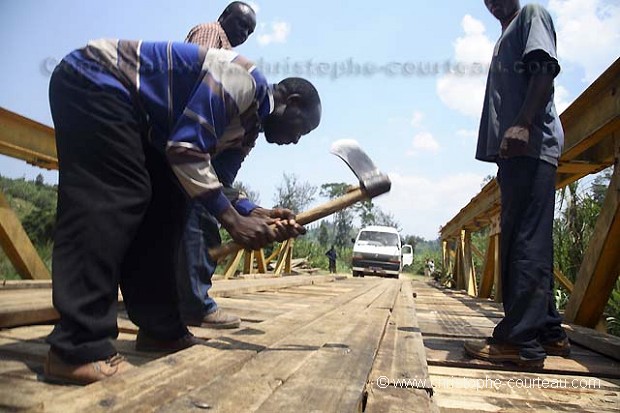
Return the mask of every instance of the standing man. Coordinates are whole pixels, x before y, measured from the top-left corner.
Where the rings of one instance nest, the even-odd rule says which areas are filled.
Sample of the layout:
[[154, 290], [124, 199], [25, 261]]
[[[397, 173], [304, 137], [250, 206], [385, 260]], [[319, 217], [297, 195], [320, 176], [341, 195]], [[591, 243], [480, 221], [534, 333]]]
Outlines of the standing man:
[[324, 254], [328, 257], [329, 263], [329, 269], [330, 273], [336, 273], [336, 267], [337, 253], [333, 244], [330, 249]]
[[257, 139], [257, 120], [268, 142], [280, 145], [294, 143], [319, 125], [322, 110], [316, 89], [304, 79], [289, 78], [271, 86], [251, 62], [231, 51], [201, 48], [192, 44], [109, 40], [97, 40], [66, 56], [54, 71], [50, 83], [50, 105], [55, 128], [59, 167], [58, 207], [53, 256], [53, 302], [61, 318], [46, 340], [51, 346], [44, 368], [46, 379], [85, 384], [104, 379], [133, 367], [116, 352], [111, 340], [117, 336], [117, 303], [119, 282], [128, 316], [140, 328], [135, 345], [138, 351], [177, 351], [202, 342], [189, 333], [179, 313], [174, 277], [188, 197], [201, 200], [206, 210], [241, 244], [253, 250], [306, 232], [286, 211], [257, 209], [248, 211], [241, 202], [232, 202], [224, 195], [223, 184], [231, 182]]
[[501, 269], [503, 300], [505, 316], [495, 328], [492, 337], [483, 342], [473, 341], [465, 342], [465, 350], [472, 356], [494, 362], [510, 361], [522, 366], [541, 368], [547, 355], [569, 355], [570, 347], [553, 299], [553, 251], [552, 228], [554, 215], [556, 171], [564, 140], [563, 130], [554, 105], [554, 79], [560, 70], [556, 52], [556, 35], [552, 19], [547, 11], [539, 5], [529, 4], [521, 9], [519, 0], [485, 0], [486, 7], [501, 23], [502, 33], [496, 45], [488, 78], [479, 134], [476, 158], [483, 161], [496, 162], [499, 168], [497, 177], [501, 192]]
[[215, 48], [231, 49], [245, 42], [250, 35], [254, 32], [256, 25], [256, 16], [254, 11], [248, 4], [238, 1], [229, 4], [219, 17], [217, 22], [201, 24], [191, 29], [186, 38], [186, 42], [198, 44], [206, 47]]
[[[212, 277], [218, 264], [207, 255], [207, 249], [215, 247], [221, 244], [217, 220], [207, 211], [199, 200], [194, 200], [189, 203], [186, 224], [183, 232], [179, 266], [177, 272], [177, 288], [179, 295], [181, 316], [188, 325], [212, 328], [238, 328], [241, 321], [238, 316], [223, 312], [208, 293], [212, 285]], [[245, 42], [256, 26], [256, 17], [252, 8], [245, 3], [236, 1], [228, 5], [216, 22], [199, 25], [191, 29], [186, 39], [187, 42], [197, 44], [204, 47], [228, 50]], [[258, 207], [241, 193], [232, 187], [233, 181], [224, 181], [224, 192], [230, 201], [243, 206], [248, 212]], [[213, 158], [215, 172], [222, 177], [218, 155]], [[285, 212], [292, 215], [290, 211]]]

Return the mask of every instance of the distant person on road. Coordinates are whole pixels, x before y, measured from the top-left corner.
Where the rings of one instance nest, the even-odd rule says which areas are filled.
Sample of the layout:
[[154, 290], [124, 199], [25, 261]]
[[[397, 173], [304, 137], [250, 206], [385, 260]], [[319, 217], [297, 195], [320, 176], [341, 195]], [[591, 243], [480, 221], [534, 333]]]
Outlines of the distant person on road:
[[563, 130], [554, 105], [554, 79], [560, 70], [556, 50], [556, 35], [552, 19], [547, 10], [538, 5], [529, 4], [521, 8], [519, 0], [484, 0], [487, 8], [501, 23], [502, 33], [495, 47], [488, 77], [480, 127], [476, 156], [479, 160], [498, 163], [497, 177], [501, 192], [501, 273], [503, 301], [505, 316], [494, 329], [492, 337], [484, 341], [467, 341], [464, 348], [471, 356], [494, 362], [509, 361], [525, 367], [541, 368], [547, 355], [567, 356], [570, 352], [570, 345], [554, 302], [553, 291], [553, 249], [552, 228], [554, 215], [556, 171], [564, 140]]
[[329, 262], [329, 269], [330, 273], [336, 273], [337, 271], [336, 269], [337, 253], [333, 244], [331, 247], [325, 254], [328, 258]]
[[288, 78], [271, 85], [249, 60], [231, 51], [205, 48], [186, 43], [150, 42], [105, 39], [94, 41], [66, 56], [51, 75], [49, 95], [59, 162], [58, 204], [52, 267], [53, 303], [61, 317], [46, 341], [51, 345], [44, 368], [45, 379], [86, 385], [123, 372], [133, 367], [116, 350], [111, 340], [117, 336], [117, 304], [119, 283], [130, 320], [139, 327], [135, 350], [149, 352], [172, 352], [206, 342], [191, 335], [179, 311], [175, 277], [179, 248], [189, 199], [200, 199], [208, 213], [220, 222], [236, 242], [253, 250], [306, 232], [287, 211], [250, 208], [242, 200], [230, 202], [223, 189], [231, 184], [262, 129], [267, 142], [279, 145], [293, 144], [320, 124], [321, 106], [317, 90], [303, 78]]
[[[210, 328], [238, 328], [242, 320], [237, 315], [225, 313], [208, 293], [212, 286], [212, 277], [216, 268], [216, 263], [208, 257], [207, 250], [221, 244], [218, 221], [205, 208], [202, 202], [197, 199], [189, 202], [186, 223], [183, 232], [179, 264], [177, 271], [177, 285], [181, 315], [187, 324]], [[185, 42], [197, 44], [204, 47], [229, 50], [245, 42], [256, 26], [256, 14], [247, 3], [236, 1], [229, 4], [216, 22], [198, 25], [190, 30]], [[224, 193], [229, 200], [239, 205], [244, 205], [249, 210], [257, 207], [242, 193], [234, 189], [231, 182], [224, 184]], [[216, 174], [221, 177], [225, 162], [220, 162], [218, 154], [213, 157], [213, 163]]]

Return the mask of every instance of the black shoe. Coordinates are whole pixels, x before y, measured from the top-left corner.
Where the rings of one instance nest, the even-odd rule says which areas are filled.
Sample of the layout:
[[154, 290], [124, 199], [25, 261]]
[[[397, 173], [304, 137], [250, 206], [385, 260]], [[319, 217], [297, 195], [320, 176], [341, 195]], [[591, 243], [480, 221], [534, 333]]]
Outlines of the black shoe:
[[139, 330], [137, 335], [135, 347], [137, 351], [148, 352], [155, 352], [172, 353], [197, 345], [205, 345], [208, 341], [196, 337], [192, 334], [188, 332], [186, 335], [174, 340], [161, 340], [150, 337]]

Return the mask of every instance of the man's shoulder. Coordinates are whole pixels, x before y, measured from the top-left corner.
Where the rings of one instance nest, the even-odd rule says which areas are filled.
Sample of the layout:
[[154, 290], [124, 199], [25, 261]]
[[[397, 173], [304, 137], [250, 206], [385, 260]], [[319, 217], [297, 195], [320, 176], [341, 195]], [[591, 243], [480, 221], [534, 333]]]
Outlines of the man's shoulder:
[[530, 3], [523, 6], [520, 13], [519, 17], [525, 21], [529, 21], [534, 18], [539, 17], [547, 19], [551, 19], [550, 14], [546, 8], [539, 4], [534, 3]]
[[202, 23], [194, 26], [190, 31], [191, 32], [198, 30], [204, 30], [217, 29], [219, 25], [218, 21], [214, 22]]
[[209, 49], [205, 59], [204, 68], [222, 87], [226, 92], [235, 102], [240, 112], [245, 111], [250, 105], [255, 98], [257, 87], [257, 82], [252, 74], [245, 65], [239, 64], [240, 55], [234, 51], [222, 49]]

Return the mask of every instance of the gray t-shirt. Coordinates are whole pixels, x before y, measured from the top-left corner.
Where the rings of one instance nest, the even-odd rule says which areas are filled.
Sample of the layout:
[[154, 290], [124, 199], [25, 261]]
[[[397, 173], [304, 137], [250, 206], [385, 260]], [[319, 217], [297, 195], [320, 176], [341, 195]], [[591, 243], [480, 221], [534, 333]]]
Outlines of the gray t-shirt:
[[[497, 162], [500, 144], [506, 130], [513, 126], [524, 102], [529, 80], [529, 72], [524, 61], [525, 56], [534, 51], [542, 51], [557, 63], [556, 36], [552, 20], [548, 12], [540, 5], [528, 4], [523, 8], [502, 34], [496, 44], [487, 81], [484, 104], [479, 131], [476, 159], [491, 162]], [[536, 114], [532, 122], [529, 147], [527, 156], [539, 159], [557, 166], [564, 144], [564, 133], [554, 105], [554, 94], [552, 89], [549, 100], [543, 109]], [[549, 68], [535, 65], [530, 67], [531, 71], [548, 69]]]

